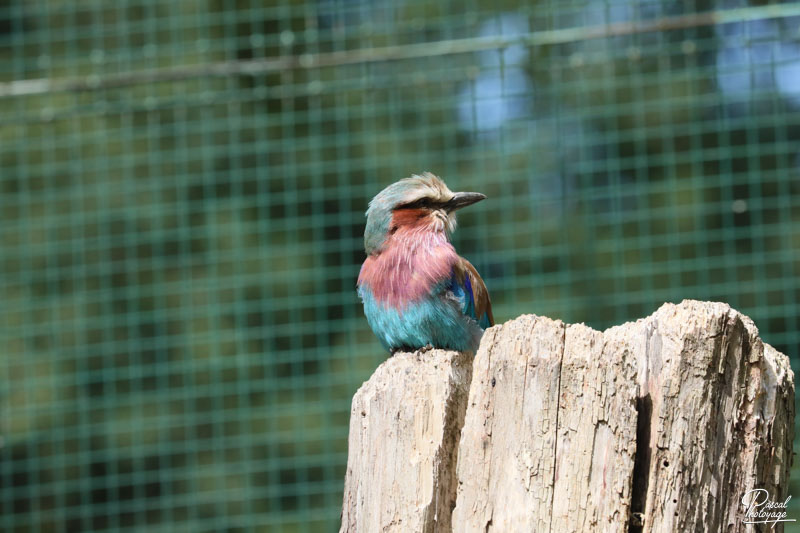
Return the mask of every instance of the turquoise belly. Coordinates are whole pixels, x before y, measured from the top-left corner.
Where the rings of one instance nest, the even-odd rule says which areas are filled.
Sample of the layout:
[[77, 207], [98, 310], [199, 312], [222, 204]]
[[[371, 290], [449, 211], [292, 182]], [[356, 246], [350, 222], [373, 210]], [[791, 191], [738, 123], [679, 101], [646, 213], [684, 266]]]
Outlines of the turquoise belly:
[[434, 294], [421, 301], [407, 304], [401, 312], [376, 302], [369, 288], [362, 286], [359, 291], [364, 307], [365, 315], [372, 330], [386, 349], [393, 351], [397, 349], [404, 350], [414, 350], [430, 344], [434, 347], [460, 351], [476, 351], [478, 347], [483, 330], [474, 319], [464, 315], [459, 301]]

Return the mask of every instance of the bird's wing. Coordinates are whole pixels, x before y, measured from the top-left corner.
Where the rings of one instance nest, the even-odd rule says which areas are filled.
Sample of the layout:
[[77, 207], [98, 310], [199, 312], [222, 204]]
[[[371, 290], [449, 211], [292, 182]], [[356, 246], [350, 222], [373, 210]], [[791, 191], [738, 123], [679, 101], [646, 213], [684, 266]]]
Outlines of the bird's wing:
[[477, 321], [484, 328], [494, 325], [489, 294], [484, 282], [472, 264], [460, 256], [453, 266], [453, 272], [451, 280], [451, 290], [459, 297], [463, 296], [463, 312]]

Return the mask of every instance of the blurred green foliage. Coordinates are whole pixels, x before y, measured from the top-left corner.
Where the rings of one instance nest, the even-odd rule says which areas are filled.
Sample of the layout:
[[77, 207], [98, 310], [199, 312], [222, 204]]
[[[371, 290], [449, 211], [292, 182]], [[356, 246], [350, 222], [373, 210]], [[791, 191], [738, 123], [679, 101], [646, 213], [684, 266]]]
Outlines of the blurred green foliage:
[[[369, 331], [353, 288], [362, 256], [363, 213], [370, 198], [389, 182], [424, 169], [442, 175], [454, 189], [479, 190], [491, 198], [465, 212], [453, 241], [486, 278], [499, 322], [531, 312], [602, 328], [649, 314], [664, 302], [690, 298], [725, 301], [753, 318], [765, 340], [797, 361], [800, 345], [800, 52], [798, 3], [783, 3], [787, 16], [766, 16], [761, 2], [493, 1], [456, 2], [327, 0], [312, 2], [101, 0], [0, 1], [0, 84], [7, 88], [23, 80], [79, 80], [90, 89], [32, 91], [33, 83], [0, 100], [0, 531], [328, 531], [337, 527], [345, 462], [350, 397], [385, 355]], [[483, 37], [507, 38], [509, 46], [494, 50], [304, 68], [303, 57]], [[590, 38], [578, 31], [571, 40], [534, 43], [527, 39], [549, 30], [628, 24], [739, 9], [740, 20]], [[108, 83], [124, 74], [271, 59], [296, 60], [294, 66], [241, 75], [191, 75]], [[789, 491], [800, 497], [800, 474]]]

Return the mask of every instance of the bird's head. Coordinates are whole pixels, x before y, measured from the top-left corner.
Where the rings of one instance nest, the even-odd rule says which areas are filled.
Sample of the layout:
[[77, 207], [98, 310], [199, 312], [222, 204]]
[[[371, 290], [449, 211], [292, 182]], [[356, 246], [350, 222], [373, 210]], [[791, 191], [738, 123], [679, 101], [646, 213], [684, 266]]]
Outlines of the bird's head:
[[414, 228], [448, 234], [455, 229], [456, 222], [455, 211], [461, 208], [485, 199], [485, 195], [473, 192], [452, 192], [442, 180], [428, 172], [418, 175], [414, 175], [389, 185], [373, 198], [366, 213], [367, 221], [364, 238], [365, 250], [368, 255], [380, 253], [389, 237], [399, 230]]

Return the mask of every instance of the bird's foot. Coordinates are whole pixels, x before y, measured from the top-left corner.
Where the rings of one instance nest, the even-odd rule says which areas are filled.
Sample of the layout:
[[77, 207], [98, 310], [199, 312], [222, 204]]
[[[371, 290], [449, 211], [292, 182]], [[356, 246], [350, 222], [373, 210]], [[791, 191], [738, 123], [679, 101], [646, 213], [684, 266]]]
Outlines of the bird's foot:
[[429, 343], [424, 346], [417, 349], [416, 352], [418, 354], [423, 354], [429, 351], [434, 349], [432, 345]]
[[393, 356], [400, 352], [407, 353], [412, 353], [418, 356], [434, 349], [434, 347], [429, 343], [422, 347], [415, 349], [407, 346], [401, 347], [397, 347], [390, 349], [390, 355]]

